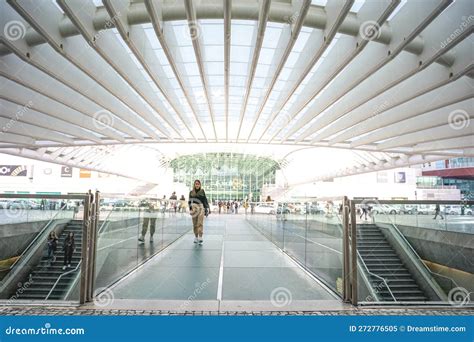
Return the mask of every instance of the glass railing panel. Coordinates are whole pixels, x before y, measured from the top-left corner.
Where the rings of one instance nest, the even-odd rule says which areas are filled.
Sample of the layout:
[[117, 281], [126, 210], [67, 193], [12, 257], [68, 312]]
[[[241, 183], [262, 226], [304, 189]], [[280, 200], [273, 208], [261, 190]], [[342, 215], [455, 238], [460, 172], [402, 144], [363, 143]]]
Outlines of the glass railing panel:
[[149, 198], [129, 198], [127, 199], [103, 199], [100, 216], [103, 220], [100, 225], [97, 243], [96, 264], [96, 277], [95, 286], [97, 291], [110, 285], [121, 278], [142, 263], [172, 243], [192, 228], [191, 219], [186, 206], [185, 208], [174, 207], [171, 202]]
[[247, 215], [245, 219], [276, 245], [283, 250], [309, 271], [339, 293], [342, 294], [342, 224], [339, 211], [342, 198], [331, 201], [323, 201], [317, 202], [312, 199], [300, 199], [293, 201], [280, 201], [269, 203], [254, 203], [254, 211]]
[[305, 265], [306, 249], [306, 227], [307, 219], [304, 206], [298, 202], [281, 202], [278, 204], [277, 215], [277, 224], [280, 223], [284, 235], [281, 242], [284, 243], [283, 248], [287, 253], [297, 259], [301, 264]]
[[[96, 288], [106, 287], [137, 266], [139, 258], [150, 246], [143, 243], [140, 249], [138, 240], [141, 232], [141, 224], [143, 221], [143, 214], [138, 207], [133, 211], [124, 206], [118, 206], [110, 208], [106, 207], [101, 208], [100, 217], [104, 219], [99, 226], [96, 251]], [[161, 242], [157, 241], [158, 245]]]
[[340, 294], [342, 294], [342, 269], [343, 265], [342, 246], [342, 223], [340, 213], [340, 208], [341, 200], [334, 199], [332, 200], [320, 201], [308, 200], [306, 206], [307, 216], [306, 231], [305, 264], [308, 269], [326, 283], [327, 285]]

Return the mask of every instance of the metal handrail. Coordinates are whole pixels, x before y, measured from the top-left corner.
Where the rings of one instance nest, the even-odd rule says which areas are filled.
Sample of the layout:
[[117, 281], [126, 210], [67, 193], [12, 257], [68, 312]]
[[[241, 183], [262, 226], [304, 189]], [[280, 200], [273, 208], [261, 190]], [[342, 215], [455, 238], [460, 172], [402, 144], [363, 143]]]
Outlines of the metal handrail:
[[86, 200], [87, 198], [87, 194], [81, 195], [66, 195], [44, 194], [10, 194], [2, 193], [4, 194], [0, 194], [0, 198], [9, 198], [30, 199], [69, 199]]
[[57, 279], [53, 286], [47, 295], [45, 299], [46, 300], [48, 300], [49, 297], [63, 276], [70, 274], [77, 271], [82, 262], [82, 260], [81, 259], [77, 265], [76, 265], [75, 269], [69, 271], [64, 273], [60, 274]]
[[369, 270], [359, 252], [360, 251], [356, 251], [358, 258], [359, 262], [361, 262], [367, 272], [372, 275], [382, 280], [389, 292], [395, 302], [397, 302], [396, 298], [394, 297], [393, 293], [388, 285], [388, 284], [384, 278], [374, 273]]
[[[356, 252], [358, 257], [359, 263], [362, 263], [367, 273], [368, 273], [382, 280], [384, 283], [394, 301], [397, 302], [397, 301], [393, 293], [385, 279], [385, 278], [382, 277], [370, 271], [366, 265], [358, 250]], [[340, 213], [336, 213], [336, 216], [339, 220], [342, 225], [342, 219], [339, 214]], [[341, 228], [340, 228], [341, 230], [343, 229]], [[369, 287], [372, 288], [372, 286]]]
[[[455, 286], [455, 287], [459, 287], [459, 285], [451, 278], [447, 276], [431, 271], [428, 267], [423, 261], [423, 260], [418, 254], [406, 238], [400, 231], [397, 226], [393, 223], [392, 219], [388, 216], [388, 219], [392, 227], [403, 241], [409, 248], [415, 256], [421, 263], [424, 267], [429, 273], [439, 275], [439, 276], [450, 280]], [[386, 213], [382, 213], [383, 215], [387, 215]]]
[[39, 238], [48, 228], [60, 213], [64, 212], [66, 207], [63, 207], [46, 223], [44, 227], [35, 237], [30, 243], [23, 251], [20, 255], [15, 261], [8, 269], [11, 270], [21, 259], [28, 250], [36, 243]]
[[[52, 292], [59, 282], [62, 277], [68, 274], [70, 274], [77, 271], [82, 262], [82, 260], [81, 259], [75, 269], [69, 271], [60, 275], [45, 299], [46, 300], [47, 300]], [[99, 237], [100, 233], [104, 230], [109, 218], [114, 211], [113, 210], [109, 211], [109, 212], [99, 228], [97, 232], [97, 240]], [[69, 287], [69, 288], [64, 297], [65, 300], [69, 295], [72, 289], [77, 281], [78, 277], [76, 277], [72, 282]]]
[[411, 205], [422, 204], [434, 205], [438, 204], [457, 205], [474, 205], [474, 201], [470, 200], [389, 200], [367, 199], [356, 199], [352, 201], [356, 204], [366, 203], [368, 202], [378, 204], [388, 204], [403, 205], [407, 204]]

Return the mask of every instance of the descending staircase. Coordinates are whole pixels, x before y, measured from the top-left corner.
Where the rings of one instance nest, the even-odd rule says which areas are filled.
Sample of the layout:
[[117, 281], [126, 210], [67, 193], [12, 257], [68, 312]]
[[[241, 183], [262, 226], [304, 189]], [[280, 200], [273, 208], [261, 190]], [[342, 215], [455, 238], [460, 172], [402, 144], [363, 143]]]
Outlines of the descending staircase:
[[[46, 251], [45, 255], [34, 269], [30, 276], [29, 286], [24, 289], [23, 293], [18, 295], [18, 299], [45, 299], [60, 275], [74, 269], [78, 264], [81, 259], [82, 243], [82, 220], [73, 220], [67, 224], [59, 238], [56, 253], [56, 261], [50, 265]], [[63, 299], [66, 292], [74, 278], [78, 274], [79, 270], [76, 272], [72, 272], [62, 277], [51, 294], [48, 299]], [[75, 251], [72, 257], [71, 267], [63, 271], [64, 261], [64, 253], [62, 249], [66, 236], [72, 231], [75, 236]]]
[[[424, 293], [419, 286], [410, 272], [399, 257], [395, 250], [375, 224], [357, 224], [357, 249], [360, 255], [370, 272], [384, 278], [397, 301], [426, 301], [427, 299]], [[381, 279], [371, 274], [368, 275], [372, 287], [383, 301], [394, 301], [388, 289]]]

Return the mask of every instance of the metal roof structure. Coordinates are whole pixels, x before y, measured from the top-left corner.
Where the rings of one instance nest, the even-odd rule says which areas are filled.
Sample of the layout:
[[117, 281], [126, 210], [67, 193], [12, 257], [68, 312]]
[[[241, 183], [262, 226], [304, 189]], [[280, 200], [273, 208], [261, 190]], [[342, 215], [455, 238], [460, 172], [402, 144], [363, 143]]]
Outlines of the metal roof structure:
[[344, 175], [415, 164], [449, 157], [474, 155], [473, 90], [473, 41], [474, 3], [469, 0], [355, 0], [144, 0], [0, 0], [0, 152], [64, 164], [112, 172], [106, 165], [107, 158], [125, 148], [162, 150], [168, 144], [182, 144], [187, 151], [200, 151], [206, 143], [217, 153], [226, 145], [261, 145], [272, 151], [286, 145], [291, 150], [320, 147], [350, 150], [359, 162], [325, 176]]

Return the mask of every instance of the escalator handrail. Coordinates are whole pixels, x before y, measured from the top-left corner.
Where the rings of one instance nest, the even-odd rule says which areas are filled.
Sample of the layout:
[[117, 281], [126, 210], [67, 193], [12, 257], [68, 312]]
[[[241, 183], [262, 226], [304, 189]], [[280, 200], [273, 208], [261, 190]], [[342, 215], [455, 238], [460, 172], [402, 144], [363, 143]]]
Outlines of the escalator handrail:
[[59, 275], [56, 281], [47, 295], [45, 299], [47, 301], [51, 294], [52, 293], [63, 276], [70, 274], [77, 271], [80, 266], [82, 262], [82, 260], [81, 259], [74, 269], [68, 271]]
[[439, 276], [450, 280], [455, 286], [455, 287], [459, 287], [459, 285], [451, 278], [447, 276], [431, 271], [418, 254], [412, 246], [398, 228], [393, 222], [392, 220], [386, 213], [382, 212], [385, 215], [387, 215], [389, 222], [393, 229], [396, 233], [402, 240], [407, 247], [412, 251], [416, 258], [414, 259], [418, 258], [418, 259], [423, 266], [430, 274]]

